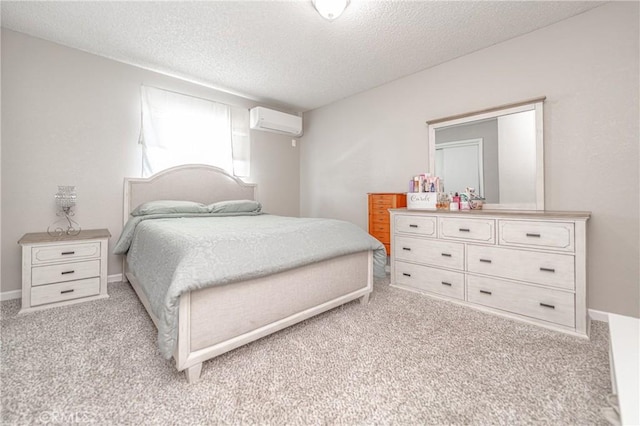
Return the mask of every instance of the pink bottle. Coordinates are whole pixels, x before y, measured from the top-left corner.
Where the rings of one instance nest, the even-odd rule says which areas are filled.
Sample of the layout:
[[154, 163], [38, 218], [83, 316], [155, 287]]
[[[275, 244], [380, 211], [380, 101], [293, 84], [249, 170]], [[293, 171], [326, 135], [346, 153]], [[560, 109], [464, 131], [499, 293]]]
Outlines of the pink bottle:
[[459, 210], [460, 208], [460, 197], [457, 192], [456, 192], [452, 199], [452, 201], [450, 204], [450, 210]]

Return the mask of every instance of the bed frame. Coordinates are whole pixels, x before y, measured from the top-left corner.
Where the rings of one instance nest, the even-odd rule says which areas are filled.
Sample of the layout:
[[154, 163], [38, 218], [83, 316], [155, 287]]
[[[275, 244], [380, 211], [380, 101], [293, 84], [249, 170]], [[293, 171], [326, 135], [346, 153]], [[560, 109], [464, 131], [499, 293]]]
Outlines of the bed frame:
[[[365, 305], [373, 288], [373, 251], [364, 251], [308, 265], [265, 277], [197, 290], [183, 294], [180, 299], [178, 326], [179, 330], [177, 346], [174, 355], [177, 371], [186, 370], [187, 382], [192, 383], [199, 379], [203, 362], [250, 342], [358, 298]], [[218, 201], [238, 199], [256, 200], [256, 185], [247, 184], [218, 168], [204, 165], [186, 165], [168, 169], [149, 178], [124, 178], [124, 223], [128, 220], [131, 211], [140, 204], [148, 201], [165, 199], [198, 201], [207, 204]], [[124, 276], [131, 284], [156, 326], [158, 322], [141, 287], [137, 278], [129, 269], [125, 257], [123, 261]]]

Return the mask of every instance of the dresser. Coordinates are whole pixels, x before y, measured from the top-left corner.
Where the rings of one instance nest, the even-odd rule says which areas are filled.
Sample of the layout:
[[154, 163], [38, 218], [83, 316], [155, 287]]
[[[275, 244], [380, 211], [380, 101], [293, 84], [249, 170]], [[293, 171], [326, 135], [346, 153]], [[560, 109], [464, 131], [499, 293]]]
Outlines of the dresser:
[[391, 252], [390, 223], [390, 218], [389, 209], [394, 208], [407, 207], [406, 194], [402, 193], [368, 193], [368, 202], [369, 220], [368, 225], [369, 233], [385, 245], [388, 256]]
[[586, 249], [586, 225], [591, 213], [585, 212], [523, 212], [502, 210], [442, 211], [411, 211], [404, 209], [391, 210], [392, 255], [391, 264], [391, 282], [393, 286], [460, 303], [473, 307], [565, 332], [587, 337], [589, 333], [589, 320], [587, 308]]
[[27, 233], [18, 242], [22, 247], [22, 306], [20, 313], [108, 297], [107, 292], [107, 267], [109, 230], [104, 229], [84, 230], [75, 236], [67, 235], [53, 237], [46, 233]]

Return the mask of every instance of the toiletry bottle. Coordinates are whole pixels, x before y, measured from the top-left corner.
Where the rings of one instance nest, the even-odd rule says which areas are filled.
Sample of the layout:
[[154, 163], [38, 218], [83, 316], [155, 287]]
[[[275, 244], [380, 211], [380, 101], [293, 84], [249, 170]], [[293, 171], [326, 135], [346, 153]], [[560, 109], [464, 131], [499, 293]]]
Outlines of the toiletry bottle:
[[450, 210], [459, 210], [460, 208], [460, 198], [457, 192], [456, 192], [454, 196], [450, 205]]

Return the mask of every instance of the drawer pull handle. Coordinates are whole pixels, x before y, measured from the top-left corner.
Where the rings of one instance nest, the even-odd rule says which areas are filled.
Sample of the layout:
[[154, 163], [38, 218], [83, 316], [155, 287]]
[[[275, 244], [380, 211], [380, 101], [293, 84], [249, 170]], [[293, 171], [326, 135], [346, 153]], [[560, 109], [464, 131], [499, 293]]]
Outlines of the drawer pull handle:
[[65, 290], [60, 292], [61, 294], [70, 293], [74, 292], [74, 289], [69, 289], [71, 290]]
[[410, 224], [409, 227], [414, 228], [418, 228], [418, 225], [414, 224]]
[[441, 284], [447, 286], [452, 286], [452, 285], [451, 283], [442, 281]]
[[470, 232], [470, 229], [466, 228], [459, 228], [459, 231], [462, 232]]
[[540, 307], [541, 306], [546, 308], [555, 309], [555, 306], [553, 305], [542, 303], [540, 303]]
[[533, 237], [540, 238], [541, 236], [541, 234], [537, 233], [526, 233], [526, 236], [529, 237]]
[[539, 267], [540, 271], [549, 272], [555, 273], [555, 269], [553, 268], [549, 268]]
[[411, 274], [407, 273], [402, 273], [402, 275], [407, 277], [411, 277]]
[[452, 257], [452, 255], [448, 253], [442, 253], [440, 254], [444, 257]]
[[61, 275], [71, 274], [75, 273], [75, 270], [70, 270], [72, 271], [65, 271], [61, 272]]
[[411, 248], [405, 247], [403, 247], [403, 250], [407, 251], [411, 251]]
[[492, 295], [492, 292], [491, 291], [481, 290], [480, 289], [480, 293], [490, 295]]
[[75, 251], [70, 251], [66, 252], [61, 252], [61, 255], [71, 255], [75, 254]]
[[487, 263], [491, 263], [493, 262], [489, 259], [481, 259], [483, 258], [479, 259], [480, 262]]

